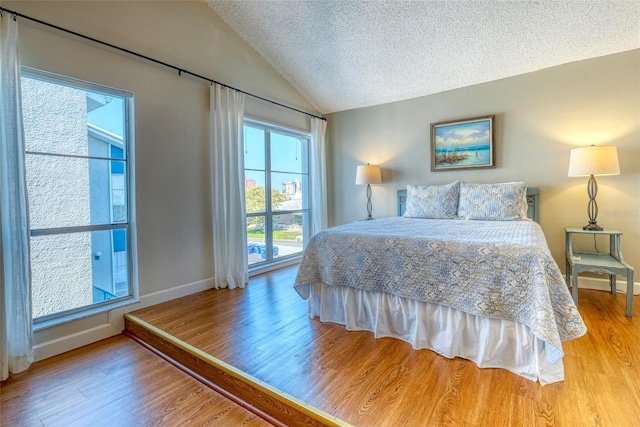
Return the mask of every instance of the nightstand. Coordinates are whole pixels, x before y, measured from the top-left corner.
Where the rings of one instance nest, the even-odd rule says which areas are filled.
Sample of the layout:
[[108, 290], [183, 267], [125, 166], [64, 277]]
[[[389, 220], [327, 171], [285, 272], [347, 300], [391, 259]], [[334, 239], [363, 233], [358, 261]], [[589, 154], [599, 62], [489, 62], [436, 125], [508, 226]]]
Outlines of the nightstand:
[[[567, 283], [572, 289], [573, 300], [578, 305], [578, 274], [582, 272], [590, 272], [604, 274], [608, 275], [612, 294], [616, 294], [616, 275], [620, 275], [627, 278], [627, 287], [626, 316], [632, 317], [633, 294], [634, 280], [634, 269], [624, 261], [621, 250], [620, 240], [622, 233], [618, 231], [606, 230], [600, 231], [584, 230], [580, 228], [565, 228], [566, 270], [566, 277]], [[574, 235], [590, 235], [596, 237], [600, 235], [609, 236], [609, 253], [577, 252], [573, 252], [573, 243], [572, 239]]]

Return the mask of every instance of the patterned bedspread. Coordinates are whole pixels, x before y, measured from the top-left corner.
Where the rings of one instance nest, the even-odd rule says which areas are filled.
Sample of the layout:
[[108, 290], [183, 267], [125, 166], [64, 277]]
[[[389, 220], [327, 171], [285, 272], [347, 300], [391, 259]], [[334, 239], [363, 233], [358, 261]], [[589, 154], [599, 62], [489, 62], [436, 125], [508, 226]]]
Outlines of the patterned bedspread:
[[347, 224], [321, 231], [312, 238], [305, 251], [294, 286], [303, 299], [309, 298], [311, 284], [320, 282], [332, 286], [350, 286], [448, 306], [474, 315], [513, 320], [530, 327], [533, 334], [554, 348], [546, 350], [549, 361], [553, 363], [563, 356], [561, 341], [576, 338], [586, 333], [586, 327], [570, 295], [557, 265], [551, 256], [543, 233], [539, 225], [532, 221], [502, 221], [432, 220], [396, 217]]

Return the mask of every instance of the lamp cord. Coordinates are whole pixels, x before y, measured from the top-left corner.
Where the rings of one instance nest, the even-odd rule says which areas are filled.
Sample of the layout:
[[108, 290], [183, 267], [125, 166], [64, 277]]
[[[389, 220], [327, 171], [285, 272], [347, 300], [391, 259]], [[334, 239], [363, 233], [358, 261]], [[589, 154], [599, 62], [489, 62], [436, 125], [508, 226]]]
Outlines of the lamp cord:
[[593, 234], [594, 242], [594, 248], [596, 252], [596, 253], [600, 253], [598, 249], [597, 244], [596, 234]]

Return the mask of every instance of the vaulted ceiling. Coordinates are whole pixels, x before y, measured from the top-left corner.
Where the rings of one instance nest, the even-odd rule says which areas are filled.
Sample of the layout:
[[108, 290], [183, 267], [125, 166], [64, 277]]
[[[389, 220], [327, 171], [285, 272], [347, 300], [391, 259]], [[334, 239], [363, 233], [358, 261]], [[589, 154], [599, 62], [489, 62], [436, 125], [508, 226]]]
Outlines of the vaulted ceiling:
[[423, 96], [530, 72], [561, 64], [640, 48], [640, 0], [594, 1], [581, 0], [493, 1], [321, 0], [317, 1], [253, 0], [232, 1], [206, 0], [212, 9], [322, 113], [329, 113]]

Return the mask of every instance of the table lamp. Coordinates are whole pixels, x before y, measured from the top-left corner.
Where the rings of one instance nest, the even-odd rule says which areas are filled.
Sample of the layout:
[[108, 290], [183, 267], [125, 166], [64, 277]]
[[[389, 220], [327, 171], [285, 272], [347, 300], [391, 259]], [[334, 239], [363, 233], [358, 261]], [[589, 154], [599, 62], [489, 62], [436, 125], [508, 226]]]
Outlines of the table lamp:
[[584, 230], [601, 231], [604, 229], [597, 224], [597, 219], [598, 207], [596, 202], [597, 188], [597, 183], [594, 176], [613, 175], [619, 175], [620, 173], [616, 146], [591, 146], [587, 147], [575, 148], [571, 150], [569, 165], [568, 176], [572, 177], [589, 176], [587, 190], [589, 197], [588, 209], [589, 223], [583, 227]]

